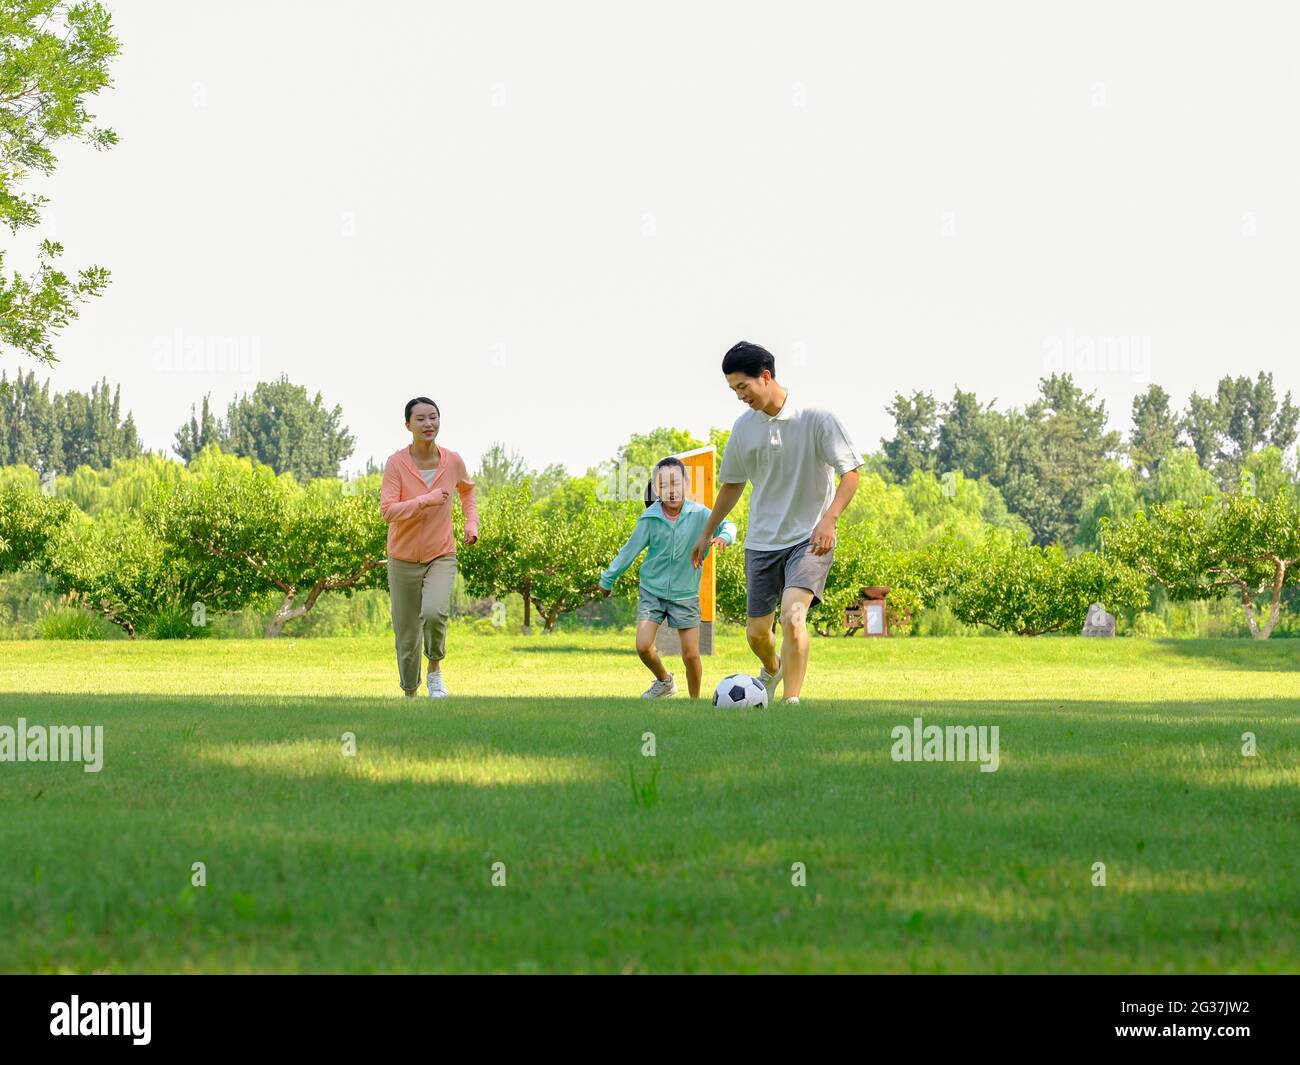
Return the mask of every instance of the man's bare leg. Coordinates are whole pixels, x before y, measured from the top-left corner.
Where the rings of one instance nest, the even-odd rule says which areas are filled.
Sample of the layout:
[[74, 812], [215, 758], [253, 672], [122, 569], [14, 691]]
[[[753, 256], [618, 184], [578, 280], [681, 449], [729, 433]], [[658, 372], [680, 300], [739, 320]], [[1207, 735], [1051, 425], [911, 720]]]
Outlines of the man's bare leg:
[[759, 659], [762, 666], [768, 673], [776, 673], [778, 666], [775, 637], [773, 631], [774, 612], [760, 617], [748, 617], [747, 622], [747, 640], [751, 649]]
[[783, 697], [787, 699], [799, 696], [808, 665], [810, 640], [807, 625], [807, 616], [814, 593], [809, 589], [798, 587], [786, 587], [783, 592], [781, 608], [782, 641], [781, 648], [781, 658], [784, 665]]

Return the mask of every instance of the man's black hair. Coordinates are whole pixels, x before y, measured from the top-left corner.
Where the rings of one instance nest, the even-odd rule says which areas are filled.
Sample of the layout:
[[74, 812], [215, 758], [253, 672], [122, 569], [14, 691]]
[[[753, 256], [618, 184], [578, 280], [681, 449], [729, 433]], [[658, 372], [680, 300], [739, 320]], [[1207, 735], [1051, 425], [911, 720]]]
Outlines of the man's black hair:
[[669, 456], [659, 461], [653, 469], [645, 491], [645, 507], [649, 508], [655, 500], [654, 487], [659, 470], [664, 467], [674, 467], [682, 469], [684, 479], [686, 475], [686, 468], [679, 458]]
[[753, 378], [760, 377], [762, 370], [766, 369], [775, 380], [775, 360], [771, 353], [761, 346], [745, 341], [741, 341], [733, 346], [725, 355], [721, 365], [724, 375], [739, 372]]
[[411, 412], [414, 406], [418, 404], [427, 404], [433, 406], [440, 417], [440, 410], [435, 402], [431, 399], [426, 397], [420, 396], [412, 399], [407, 402], [405, 406], [404, 422], [409, 423]]

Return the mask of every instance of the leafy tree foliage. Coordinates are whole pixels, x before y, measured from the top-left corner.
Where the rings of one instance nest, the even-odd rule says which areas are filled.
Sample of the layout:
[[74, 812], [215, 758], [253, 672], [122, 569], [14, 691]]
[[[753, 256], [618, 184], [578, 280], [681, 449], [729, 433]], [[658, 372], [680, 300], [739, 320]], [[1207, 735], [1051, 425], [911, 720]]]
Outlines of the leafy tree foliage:
[[102, 470], [117, 459], [141, 455], [142, 448], [132, 413], [122, 414], [119, 386], [110, 390], [106, 379], [92, 385], [90, 394], [74, 391], [51, 394], [49, 383], [38, 384], [34, 373], [19, 371], [12, 380], [0, 370], [0, 465], [26, 464], [42, 473], [67, 473], [83, 465]]
[[[1238, 597], [1253, 638], [1266, 639], [1278, 624], [1285, 586], [1296, 584], [1300, 571], [1300, 512], [1290, 491], [1281, 491], [1267, 501], [1251, 495], [1226, 496], [1201, 507], [1159, 504], [1124, 521], [1103, 524], [1103, 542], [1106, 553], [1163, 586], [1174, 600], [1208, 599], [1230, 594]], [[1267, 596], [1267, 617], [1260, 623], [1255, 599]]]
[[[552, 632], [560, 615], [593, 599], [600, 574], [631, 533], [638, 507], [604, 501], [598, 497], [595, 477], [578, 480], [581, 506], [571, 506], [555, 498], [534, 502], [528, 483], [507, 485], [493, 492], [480, 507], [480, 529], [478, 543], [459, 553], [459, 567], [469, 594], [480, 597], [518, 594], [524, 599], [524, 627], [531, 627], [533, 607], [538, 609], [546, 633]], [[454, 517], [458, 540], [463, 533], [463, 514], [457, 512]], [[623, 581], [634, 582], [640, 565], [634, 565]]]
[[190, 573], [209, 597], [205, 602], [209, 610], [231, 610], [263, 601], [270, 594], [280, 600], [266, 631], [268, 638], [280, 635], [286, 623], [309, 613], [324, 592], [352, 593], [363, 588], [384, 586], [386, 531], [376, 499], [365, 493], [342, 494], [337, 483], [300, 486], [291, 476], [277, 475], [268, 467], [209, 451], [202, 455], [201, 474], [153, 496], [151, 506], [169, 561]]
[[[67, 141], [78, 141], [99, 149], [109, 148], [118, 140], [113, 130], [96, 127], [87, 107], [89, 100], [110, 84], [109, 64], [119, 51], [108, 11], [97, 2], [66, 3], [55, 0], [26, 0], [0, 6], [0, 220], [12, 234], [38, 225], [48, 197], [23, 190], [22, 184], [33, 172], [49, 176], [57, 167], [56, 146]], [[55, 361], [54, 340], [57, 333], [78, 315], [78, 304], [102, 293], [109, 281], [109, 271], [99, 266], [84, 267], [72, 278], [57, 263], [64, 250], [59, 242], [42, 239], [37, 246], [35, 272], [4, 274], [4, 252], [0, 250], [0, 351], [6, 345], [47, 363]]]
[[30, 485], [11, 483], [0, 487], [0, 573], [40, 566], [45, 560], [50, 539], [57, 533], [58, 529], [72, 519], [72, 505], [66, 501], [50, 497]]
[[205, 396], [201, 416], [192, 411], [190, 420], [179, 428], [175, 440], [175, 450], [186, 463], [213, 443], [223, 451], [248, 458], [269, 467], [278, 474], [289, 473], [301, 483], [320, 477], [338, 477], [341, 463], [352, 454], [356, 441], [344, 425], [341, 406], [326, 410], [320, 392], [311, 398], [303, 386], [293, 385], [284, 374], [274, 382], [259, 382], [251, 395], [246, 394], [230, 402], [225, 419], [214, 419]]

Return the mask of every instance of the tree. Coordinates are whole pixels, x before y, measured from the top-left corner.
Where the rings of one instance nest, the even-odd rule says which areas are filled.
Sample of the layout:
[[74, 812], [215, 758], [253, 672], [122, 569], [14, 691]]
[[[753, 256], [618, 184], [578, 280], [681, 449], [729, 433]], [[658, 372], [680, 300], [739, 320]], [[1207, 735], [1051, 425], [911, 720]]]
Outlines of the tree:
[[507, 451], [504, 444], [496, 441], [485, 453], [473, 478], [480, 499], [485, 499], [495, 490], [503, 486], [530, 483], [533, 499], [539, 499], [547, 495], [562, 484], [569, 475], [562, 464], [552, 464], [540, 471], [531, 469], [523, 457], [516, 451]]
[[[632, 507], [602, 501], [597, 494], [598, 482], [594, 477], [579, 479], [576, 491], [582, 495], [581, 507], [571, 507], [554, 497], [534, 503], [528, 484], [505, 485], [488, 497], [480, 511], [480, 534], [478, 542], [460, 555], [460, 569], [469, 595], [502, 597], [515, 592], [524, 599], [524, 627], [531, 627], [532, 608], [536, 605], [547, 634], [553, 632], [560, 615], [593, 600], [599, 576], [630, 534], [635, 519]], [[463, 513], [453, 515], [458, 538], [463, 534]], [[635, 580], [638, 567], [633, 566], [628, 579]]]
[[619, 449], [614, 458], [587, 470], [587, 477], [595, 479], [600, 486], [599, 498], [604, 501], [631, 501], [641, 499], [654, 467], [659, 460], [674, 454], [699, 448], [706, 445], [686, 430], [666, 427], [658, 427], [645, 434], [633, 434]]
[[1288, 470], [1282, 450], [1270, 445], [1255, 450], [1246, 457], [1240, 473], [1239, 490], [1244, 494], [1252, 494], [1268, 502], [1280, 493], [1294, 491], [1297, 486], [1292, 470]]
[[1198, 461], [1196, 451], [1190, 448], [1176, 448], [1160, 459], [1154, 484], [1143, 485], [1145, 504], [1183, 502], [1190, 506], [1198, 506], [1207, 499], [1218, 496], [1220, 491], [1213, 474], [1203, 468]]
[[1027, 521], [1038, 544], [1073, 543], [1085, 495], [1103, 476], [1109, 458], [1118, 452], [1119, 433], [1106, 431], [1107, 417], [1104, 402], [1095, 400], [1095, 393], [1084, 394], [1068, 374], [1054, 374], [1040, 381], [1040, 399], [1026, 409], [1035, 437], [1023, 488], [1032, 490], [1008, 496], [1008, 506]]
[[1132, 405], [1133, 428], [1129, 444], [1129, 453], [1134, 467], [1145, 481], [1153, 481], [1157, 475], [1160, 461], [1176, 447], [1179, 431], [1179, 419], [1171, 407], [1169, 394], [1157, 384], [1151, 384], [1144, 393], [1134, 397]]
[[72, 519], [72, 503], [47, 496], [34, 488], [12, 483], [0, 488], [0, 574], [26, 568], [39, 568], [45, 559], [50, 540], [62, 526]]
[[89, 394], [73, 391], [51, 394], [48, 382], [38, 385], [34, 373], [19, 371], [12, 381], [0, 370], [0, 464], [27, 464], [47, 474], [69, 472], [82, 465], [101, 470], [117, 459], [141, 455], [142, 447], [131, 412], [122, 414], [119, 388], [110, 389], [106, 379], [93, 384]]
[[882, 442], [885, 459], [892, 476], [900, 483], [905, 482], [914, 470], [934, 470], [939, 437], [938, 408], [932, 393], [917, 391], [909, 398], [898, 392], [886, 410], [895, 421], [895, 436]]
[[58, 495], [69, 500], [85, 513], [94, 516], [106, 510], [125, 511], [140, 511], [160, 484], [175, 485], [190, 475], [184, 465], [157, 454], [152, 453], [128, 459], [116, 459], [108, 469], [98, 469], [81, 465], [69, 475], [59, 477], [56, 482]]
[[190, 420], [181, 426], [175, 435], [174, 451], [186, 464], [210, 445], [221, 446], [224, 431], [220, 420], [211, 413], [209, 395], [204, 395], [201, 405], [201, 415], [196, 416], [195, 409], [192, 404]]
[[338, 482], [320, 482], [304, 488], [287, 475], [276, 476], [270, 468], [209, 451], [200, 456], [201, 475], [155, 493], [148, 508], [155, 517], [168, 557], [193, 572], [207, 595], [207, 610], [231, 610], [262, 602], [269, 594], [280, 599], [265, 633], [268, 638], [280, 635], [286, 623], [309, 613], [326, 591], [349, 595], [364, 588], [383, 587], [386, 533], [376, 500], [368, 494], [343, 494]]
[[338, 478], [341, 463], [352, 454], [356, 440], [343, 424], [341, 406], [326, 411], [320, 392], [310, 399], [304, 386], [294, 385], [283, 375], [274, 382], [258, 382], [251, 395], [244, 394], [230, 403], [225, 420], [213, 419], [205, 396], [202, 418], [197, 421], [192, 408], [190, 421], [177, 430], [175, 450], [187, 462], [215, 442], [222, 450], [270, 467], [278, 474], [289, 473], [302, 484], [321, 477]]
[[169, 560], [155, 526], [135, 513], [108, 511], [92, 519], [73, 511], [74, 520], [57, 529], [41, 567], [57, 588], [80, 605], [122, 628], [131, 638], [147, 634], [158, 619], [166, 615], [190, 615], [192, 604], [213, 598], [211, 590], [203, 586], [200, 575]]
[[1142, 504], [1134, 470], [1125, 467], [1116, 462], [1110, 462], [1107, 466], [1104, 478], [1090, 489], [1085, 497], [1077, 532], [1077, 543], [1087, 550], [1099, 550], [1103, 518], [1114, 520], [1128, 518], [1141, 509]]
[[[1251, 495], [1228, 495], [1204, 506], [1158, 505], [1127, 520], [1103, 525], [1103, 540], [1106, 553], [1165, 587], [1172, 599], [1186, 601], [1220, 597], [1231, 594], [1239, 597], [1252, 638], [1267, 639], [1278, 622], [1285, 586], [1296, 584], [1300, 569], [1293, 568], [1300, 559], [1300, 514], [1290, 491], [1282, 491], [1267, 501]], [[1255, 599], [1267, 595], [1268, 615], [1262, 625], [1258, 620]]]
[[1130, 567], [1090, 552], [1069, 556], [1060, 545], [1041, 546], [994, 534], [962, 560], [954, 585], [952, 608], [956, 617], [969, 624], [979, 624], [1027, 637], [1082, 625], [1092, 602], [1101, 602], [1113, 609], [1140, 606], [1148, 599], [1141, 577]]
[[942, 406], [942, 421], [939, 426], [936, 458], [937, 468], [940, 473], [959, 472], [970, 478], [977, 478], [988, 471], [981, 468], [981, 453], [985, 422], [991, 407], [981, 407], [975, 394], [956, 388], [951, 401]]
[[[118, 141], [112, 129], [96, 127], [86, 102], [110, 84], [109, 63], [119, 52], [108, 11], [97, 2], [66, 3], [55, 0], [28, 0], [0, 8], [0, 220], [13, 234], [38, 225], [48, 197], [19, 188], [32, 171], [49, 176], [57, 165], [55, 146], [71, 139], [101, 150]], [[55, 361], [54, 335], [79, 315], [78, 304], [101, 294], [109, 282], [109, 272], [100, 266], [83, 267], [73, 279], [56, 263], [64, 249], [60, 243], [46, 239], [38, 242], [35, 273], [3, 273], [4, 253], [0, 251], [0, 348], [5, 344], [47, 363]]]
[[1235, 490], [1249, 456], [1261, 447], [1274, 447], [1285, 453], [1295, 442], [1300, 421], [1300, 409], [1293, 404], [1290, 391], [1279, 401], [1271, 373], [1260, 372], [1253, 382], [1247, 377], [1224, 376], [1219, 382], [1213, 399], [1192, 393], [1182, 427], [1196, 451], [1200, 465], [1215, 472], [1224, 491]]

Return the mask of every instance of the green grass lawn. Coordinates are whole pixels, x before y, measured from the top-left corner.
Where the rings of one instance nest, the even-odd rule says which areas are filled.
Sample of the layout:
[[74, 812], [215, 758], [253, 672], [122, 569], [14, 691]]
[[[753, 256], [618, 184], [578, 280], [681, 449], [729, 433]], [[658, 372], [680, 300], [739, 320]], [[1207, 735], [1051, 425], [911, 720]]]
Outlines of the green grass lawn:
[[[0, 763], [0, 971], [505, 971], [1273, 972], [1300, 970], [1300, 642], [1038, 639], [816, 640], [803, 706], [721, 713], [704, 700], [639, 701], [649, 678], [625, 636], [480, 636], [452, 632], [445, 701], [401, 699], [390, 639], [0, 644], [0, 724], [103, 724], [104, 769], [95, 775], [74, 764]], [[975, 763], [898, 763], [890, 759], [890, 730], [920, 715], [927, 724], [999, 725], [1001, 768], [982, 774]], [[705, 671], [706, 694], [724, 673], [756, 669], [739, 631], [725, 631]], [[206, 863], [207, 887], [190, 887], [191, 864]], [[656, 734], [657, 759], [641, 757], [644, 732]], [[1257, 735], [1258, 756], [1241, 756], [1244, 731]], [[1093, 887], [1092, 863], [1106, 863], [1107, 886]], [[340, 753], [345, 731], [356, 734], [356, 757]], [[807, 886], [791, 885], [794, 862], [805, 863]], [[492, 886], [494, 862], [505, 863], [506, 886]]]

